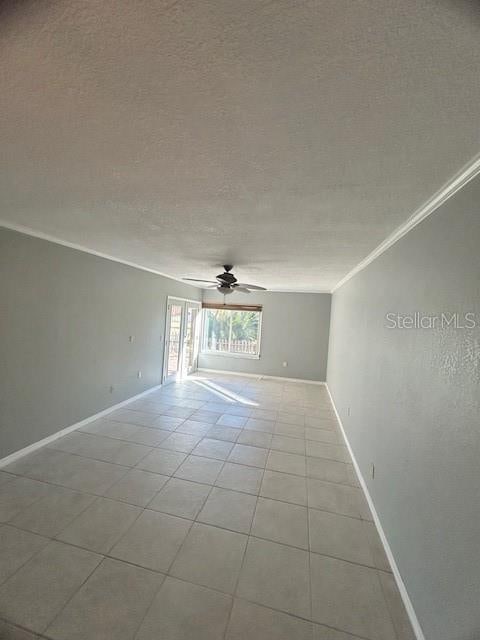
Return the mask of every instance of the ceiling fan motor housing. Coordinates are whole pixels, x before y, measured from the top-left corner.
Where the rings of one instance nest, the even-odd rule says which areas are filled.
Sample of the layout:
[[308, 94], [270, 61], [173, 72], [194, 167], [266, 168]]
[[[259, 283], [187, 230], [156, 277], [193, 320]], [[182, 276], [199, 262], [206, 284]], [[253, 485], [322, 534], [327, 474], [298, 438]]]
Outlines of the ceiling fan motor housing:
[[209, 288], [216, 288], [220, 293], [227, 294], [237, 291], [244, 293], [250, 293], [250, 289], [259, 290], [266, 290], [265, 288], [257, 285], [252, 285], [243, 283], [239, 283], [236, 277], [231, 272], [233, 265], [224, 265], [225, 272], [216, 276], [216, 282], [211, 280], [202, 280], [194, 278], [183, 278], [189, 281], [207, 283], [211, 285]]
[[222, 274], [217, 275], [216, 278], [222, 282], [226, 283], [229, 285], [231, 285], [238, 281], [237, 280], [235, 276], [233, 274], [229, 273], [230, 271], [233, 267], [233, 265], [224, 265], [225, 272]]

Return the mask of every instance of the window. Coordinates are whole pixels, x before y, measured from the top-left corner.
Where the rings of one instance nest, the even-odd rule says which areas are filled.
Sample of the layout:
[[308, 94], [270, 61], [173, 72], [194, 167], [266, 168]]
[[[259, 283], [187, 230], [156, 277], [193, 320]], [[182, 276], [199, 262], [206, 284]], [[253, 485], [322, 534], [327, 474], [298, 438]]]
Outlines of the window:
[[236, 308], [232, 305], [217, 307], [204, 305], [204, 318], [203, 351], [219, 355], [226, 354], [241, 357], [259, 358], [260, 353], [261, 315], [261, 307], [242, 307]]

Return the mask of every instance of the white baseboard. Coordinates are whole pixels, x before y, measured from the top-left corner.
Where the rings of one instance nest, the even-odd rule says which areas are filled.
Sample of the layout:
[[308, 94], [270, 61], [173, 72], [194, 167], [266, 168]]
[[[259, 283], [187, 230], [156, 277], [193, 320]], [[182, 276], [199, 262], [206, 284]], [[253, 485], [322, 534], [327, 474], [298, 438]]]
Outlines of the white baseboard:
[[196, 370], [211, 373], [222, 374], [245, 377], [254, 378], [259, 380], [264, 379], [268, 379], [284, 381], [297, 383], [301, 383], [317, 385], [321, 385], [325, 386], [327, 384], [323, 381], [318, 381], [306, 379], [296, 378], [292, 378], [262, 374], [245, 373], [227, 370], [205, 368], [200, 367]]
[[376, 510], [374, 503], [355, 457], [354, 453], [348, 439], [341, 419], [329, 388], [326, 382], [326, 388], [347, 447], [351, 457], [361, 486], [365, 495], [386, 554], [389, 562], [403, 602], [417, 640], [426, 640], [417, 617], [417, 616], [398, 568], [387, 538]]
[[125, 400], [109, 407], [85, 419], [67, 427], [48, 436], [11, 454], [0, 460], [0, 468], [1, 468], [27, 455], [83, 426], [101, 418], [122, 407], [130, 403], [159, 389], [163, 385], [157, 385], [149, 389]]

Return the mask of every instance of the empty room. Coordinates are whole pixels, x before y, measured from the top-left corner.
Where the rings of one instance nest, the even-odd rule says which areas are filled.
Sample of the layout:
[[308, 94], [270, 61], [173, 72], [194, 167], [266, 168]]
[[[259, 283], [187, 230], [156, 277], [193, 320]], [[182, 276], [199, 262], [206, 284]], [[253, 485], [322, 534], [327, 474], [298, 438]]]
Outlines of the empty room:
[[0, 10], [0, 640], [480, 640], [480, 5], [474, 0], [51, 0], [4, 0]]

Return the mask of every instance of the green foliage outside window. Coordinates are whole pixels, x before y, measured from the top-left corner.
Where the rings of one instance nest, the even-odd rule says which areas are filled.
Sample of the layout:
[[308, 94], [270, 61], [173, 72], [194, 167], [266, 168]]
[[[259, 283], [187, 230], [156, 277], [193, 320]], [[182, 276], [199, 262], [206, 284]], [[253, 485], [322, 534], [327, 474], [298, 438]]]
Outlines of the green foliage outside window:
[[241, 311], [218, 309], [207, 309], [205, 321], [205, 341], [204, 346], [207, 350], [224, 352], [254, 354], [258, 354], [258, 341], [260, 313], [257, 311]]

